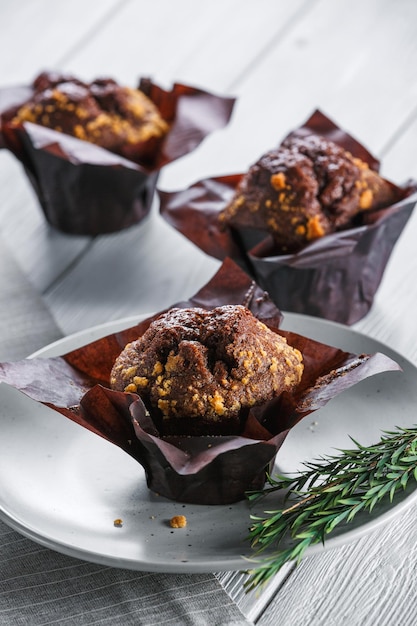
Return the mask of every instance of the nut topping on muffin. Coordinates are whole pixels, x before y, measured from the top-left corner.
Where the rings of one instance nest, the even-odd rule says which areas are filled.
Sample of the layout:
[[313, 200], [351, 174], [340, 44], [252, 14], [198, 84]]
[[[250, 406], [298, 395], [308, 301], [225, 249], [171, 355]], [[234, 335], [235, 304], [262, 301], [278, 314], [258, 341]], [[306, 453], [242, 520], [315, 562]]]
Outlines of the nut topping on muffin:
[[148, 407], [159, 415], [162, 434], [195, 435], [232, 434], [238, 432], [249, 408], [266, 402], [286, 391], [291, 392], [300, 382], [303, 372], [302, 353], [287, 344], [285, 338], [273, 332], [246, 308], [239, 305], [228, 305], [208, 310], [198, 308], [172, 309], [155, 320], [139, 339], [127, 345], [115, 362], [111, 375], [111, 385], [114, 390], [138, 393]]
[[151, 139], [162, 139], [170, 128], [152, 101], [140, 90], [123, 87], [111, 79], [98, 79], [90, 83], [83, 82], [74, 77], [52, 73], [41, 73], [33, 83], [34, 91], [32, 99], [21, 106], [13, 120], [14, 123], [32, 122], [95, 144], [128, 158], [140, 158], [144, 144]]
[[220, 215], [221, 223], [237, 227], [247, 227], [268, 231], [283, 252], [295, 252], [313, 240], [351, 225], [356, 215], [362, 211], [380, 208], [389, 204], [394, 200], [392, 186], [365, 163], [334, 143], [316, 135], [304, 137], [290, 137], [283, 142], [280, 147], [265, 154], [249, 170], [243, 177], [232, 200]]

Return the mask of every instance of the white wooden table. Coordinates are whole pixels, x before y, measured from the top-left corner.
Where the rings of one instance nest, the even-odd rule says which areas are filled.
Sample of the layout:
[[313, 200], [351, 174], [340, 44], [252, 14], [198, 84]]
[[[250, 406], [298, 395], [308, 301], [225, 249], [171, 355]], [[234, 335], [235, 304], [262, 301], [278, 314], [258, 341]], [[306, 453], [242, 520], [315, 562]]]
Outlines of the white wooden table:
[[[158, 184], [162, 190], [180, 189], [203, 177], [243, 171], [255, 160], [318, 107], [357, 138], [382, 160], [382, 173], [396, 183], [417, 175], [417, 3], [413, 0], [256, 0], [214, 0], [205, 4], [188, 0], [95, 0], [90, 1], [2, 0], [0, 7], [0, 85], [27, 83], [42, 69], [61, 69], [88, 79], [101, 75], [113, 76], [122, 83], [135, 85], [139, 76], [149, 76], [166, 88], [176, 80], [220, 94], [239, 97], [231, 123], [225, 130], [214, 133], [195, 152], [164, 169]], [[0, 151], [0, 232], [26, 276], [41, 296], [64, 335], [136, 313], [155, 311], [192, 294], [210, 278], [219, 265], [170, 228], [157, 214], [157, 202], [147, 222], [120, 233], [93, 239], [56, 232], [47, 225], [21, 166], [8, 151]], [[245, 613], [258, 624], [294, 626], [319, 625], [403, 626], [415, 624], [417, 526], [412, 508], [389, 527], [345, 547], [305, 559], [297, 569], [287, 568], [262, 597], [244, 596], [240, 574], [219, 574], [220, 580]], [[415, 252], [417, 217], [412, 216], [392, 256], [371, 312], [354, 327], [394, 348], [417, 364], [417, 256]], [[162, 238], [171, 262], [167, 264], [156, 244]]]

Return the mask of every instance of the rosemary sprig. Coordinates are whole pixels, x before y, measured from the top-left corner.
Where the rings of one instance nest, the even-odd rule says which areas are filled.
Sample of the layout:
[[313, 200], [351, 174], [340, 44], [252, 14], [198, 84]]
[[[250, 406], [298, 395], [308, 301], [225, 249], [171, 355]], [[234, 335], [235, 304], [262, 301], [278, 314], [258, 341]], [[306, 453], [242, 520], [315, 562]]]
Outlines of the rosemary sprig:
[[[265, 490], [248, 493], [248, 500], [253, 502], [279, 490], [285, 490], [288, 507], [280, 510], [264, 511], [264, 517], [251, 516], [253, 523], [250, 528], [249, 539], [255, 551], [253, 559], [257, 565], [251, 572], [245, 587], [249, 590], [265, 583], [286, 563], [292, 561], [299, 563], [308, 547], [320, 542], [324, 543], [326, 538], [339, 524], [351, 522], [360, 510], [371, 512], [378, 503], [387, 498], [392, 501], [397, 490], [405, 489], [410, 478], [417, 481], [417, 427], [399, 428], [395, 431], [384, 431], [380, 441], [372, 446], [364, 446], [352, 439], [357, 448], [341, 450], [339, 455], [322, 457], [319, 461], [305, 463], [305, 470], [291, 476], [279, 475], [267, 478], [269, 485]], [[269, 548], [276, 548], [273, 552], [262, 558], [262, 552]], [[284, 539], [288, 540], [285, 547], [280, 549], [280, 544]]]

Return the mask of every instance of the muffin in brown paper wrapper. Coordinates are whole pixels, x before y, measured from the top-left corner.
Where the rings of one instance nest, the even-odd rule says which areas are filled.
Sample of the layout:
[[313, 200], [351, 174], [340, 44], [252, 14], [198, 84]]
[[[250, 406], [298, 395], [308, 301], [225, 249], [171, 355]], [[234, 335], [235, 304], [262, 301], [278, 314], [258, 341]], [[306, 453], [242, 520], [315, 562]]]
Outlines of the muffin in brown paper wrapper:
[[110, 373], [115, 360], [125, 345], [143, 334], [156, 315], [126, 330], [112, 334], [59, 357], [30, 359], [0, 364], [0, 380], [15, 387], [36, 401], [42, 403], [120, 447], [144, 467], [148, 488], [172, 500], [191, 503], [218, 504], [232, 503], [244, 498], [247, 490], [262, 488], [267, 473], [290, 429], [304, 417], [323, 406], [341, 392], [369, 376], [384, 371], [401, 369], [399, 365], [383, 354], [355, 355], [279, 328], [282, 316], [267, 294], [229, 258], [210, 281], [195, 295], [187, 301], [174, 305], [180, 307], [200, 307], [208, 309], [227, 304], [243, 304], [273, 331], [286, 337], [289, 344], [300, 350], [303, 356], [304, 370], [301, 382], [293, 393], [284, 393], [269, 402], [252, 408], [243, 422], [241, 433], [231, 436], [165, 436], [157, 430], [151, 407], [145, 407], [138, 394], [114, 391], [109, 388]]
[[[199, 181], [187, 189], [175, 192], [159, 191], [161, 213], [168, 222], [207, 254], [221, 260], [229, 256], [253, 276], [260, 286], [267, 290], [280, 309], [316, 316], [350, 325], [364, 317], [371, 307], [391, 253], [414, 208], [417, 198], [417, 183], [411, 180], [400, 187], [385, 180], [396, 202], [382, 208], [360, 212], [349, 227], [315, 239], [294, 253], [282, 253], [269, 233], [251, 228], [221, 227], [219, 216], [233, 197], [244, 174], [232, 174]], [[317, 135], [335, 143], [366, 163], [374, 172], [379, 170], [379, 162], [363, 146], [319, 111], [315, 111], [303, 126], [291, 133], [288, 137]]]
[[186, 85], [174, 84], [171, 90], [164, 90], [149, 79], [141, 78], [138, 88], [157, 106], [163, 119], [170, 127], [163, 139], [149, 138], [140, 158], [135, 161], [128, 152], [122, 156], [89, 142], [61, 132], [27, 121], [16, 124], [12, 120], [22, 105], [30, 100], [34, 92], [33, 86], [18, 86], [0, 89], [0, 147], [8, 149], [19, 159], [36, 193], [47, 220], [55, 228], [69, 234], [93, 236], [118, 231], [139, 222], [149, 213], [159, 172], [162, 167], [194, 150], [208, 134], [227, 125], [232, 113], [235, 99], [223, 97]]

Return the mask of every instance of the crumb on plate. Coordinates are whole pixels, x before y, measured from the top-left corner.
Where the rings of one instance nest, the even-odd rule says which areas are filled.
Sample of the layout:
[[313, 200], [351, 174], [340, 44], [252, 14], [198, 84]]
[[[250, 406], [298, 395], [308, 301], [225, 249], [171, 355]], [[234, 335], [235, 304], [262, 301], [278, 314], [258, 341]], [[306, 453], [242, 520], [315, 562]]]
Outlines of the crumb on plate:
[[177, 516], [173, 516], [170, 520], [170, 526], [173, 528], [184, 528], [187, 524], [187, 520], [185, 516], [183, 515], [175, 515]]

